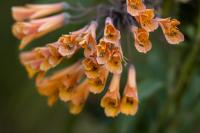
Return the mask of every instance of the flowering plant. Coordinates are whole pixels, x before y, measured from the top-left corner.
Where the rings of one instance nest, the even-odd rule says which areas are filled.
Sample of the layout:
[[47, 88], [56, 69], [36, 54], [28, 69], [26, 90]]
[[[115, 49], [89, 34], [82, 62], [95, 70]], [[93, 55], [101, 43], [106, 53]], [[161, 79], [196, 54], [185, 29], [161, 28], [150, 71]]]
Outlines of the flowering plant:
[[[152, 45], [149, 34], [161, 27], [167, 42], [174, 45], [184, 41], [184, 36], [177, 27], [181, 23], [175, 19], [157, 17], [159, 16], [154, 9], [148, 7], [146, 0], [120, 0], [116, 3], [109, 6], [102, 5], [89, 9], [79, 9], [84, 15], [73, 16], [68, 12], [64, 12], [64, 10], [75, 10], [77, 9], [65, 2], [50, 4], [43, 4], [39, 5], [35, 4], [28, 4], [22, 7], [12, 7], [12, 13], [13, 17], [17, 22], [12, 26], [13, 35], [21, 41], [19, 48], [22, 50], [33, 41], [41, 37], [70, 23], [80, 19], [91, 12], [96, 12], [96, 17], [83, 27], [75, 31], [63, 35], [54, 42], [46, 44], [45, 46], [34, 48], [33, 50], [20, 52], [20, 58], [21, 62], [25, 67], [28, 72], [30, 78], [37, 74], [36, 79], [36, 85], [40, 94], [48, 97], [48, 105], [51, 106], [59, 99], [69, 105], [69, 109], [72, 114], [77, 114], [81, 112], [90, 93], [98, 94], [102, 92], [107, 84], [109, 75], [111, 75], [112, 79], [106, 92], [101, 101], [100, 105], [104, 108], [106, 116], [110, 117], [114, 117], [121, 113], [128, 115], [135, 115], [138, 109], [138, 105], [139, 101], [137, 92], [136, 75], [136, 71], [133, 64], [130, 60], [132, 57], [132, 51], [128, 50], [129, 45], [122, 42], [123, 34], [127, 34], [132, 33], [134, 40], [134, 45], [137, 51], [144, 54], [150, 52]], [[54, 68], [67, 58], [71, 58], [82, 49], [83, 51], [83, 57], [74, 64], [54, 73], [50, 76], [46, 76], [47, 71]], [[120, 94], [120, 80], [122, 72], [127, 66], [128, 70], [128, 78], [122, 96]], [[105, 21], [104, 26], [100, 25], [100, 21]], [[128, 52], [128, 57], [123, 56], [125, 52]]]

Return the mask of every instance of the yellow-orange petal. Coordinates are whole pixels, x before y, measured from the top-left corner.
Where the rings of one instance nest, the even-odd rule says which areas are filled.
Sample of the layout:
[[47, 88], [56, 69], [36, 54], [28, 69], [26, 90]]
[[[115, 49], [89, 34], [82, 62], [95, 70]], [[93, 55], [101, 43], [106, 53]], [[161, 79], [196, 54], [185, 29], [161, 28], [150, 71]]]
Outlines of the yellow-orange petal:
[[144, 28], [147, 32], [151, 32], [157, 29], [158, 27], [158, 23], [156, 19], [154, 19], [154, 10], [152, 9], [145, 9], [147, 10], [143, 10], [139, 12], [139, 16], [137, 17], [139, 17], [139, 21], [143, 29]]
[[29, 66], [25, 66], [26, 70], [28, 74], [29, 78], [33, 78], [33, 77], [37, 72], [38, 71], [33, 69]]
[[89, 88], [90, 92], [94, 93], [95, 94], [101, 93], [103, 90], [105, 86], [108, 75], [108, 71], [104, 68], [101, 68], [99, 75], [100, 76], [94, 79], [88, 79]]
[[72, 72], [66, 75], [66, 77], [63, 77], [61, 80], [61, 84], [63, 84], [63, 88], [62, 86], [59, 90], [59, 96], [62, 101], [66, 102], [70, 100], [71, 100], [72, 96], [74, 93], [76, 86], [83, 74], [83, 70], [81, 69], [79, 70], [74, 70], [72, 74]]
[[90, 34], [89, 34], [85, 36], [84, 39], [78, 44], [81, 45], [84, 49], [84, 56], [87, 58], [92, 56], [96, 54], [96, 46], [97, 44], [95, 38]]
[[175, 19], [165, 18], [166, 19], [157, 18], [156, 20], [158, 21], [160, 26], [161, 26], [162, 29], [166, 39], [169, 44], [178, 44], [184, 41], [184, 36], [177, 27], [180, 23], [179, 21]]
[[79, 72], [83, 73], [81, 72], [83, 68], [81, 64], [81, 61], [77, 61], [76, 63], [66, 68], [56, 72], [52, 75], [50, 77], [46, 77], [49, 79], [52, 80], [58, 80], [59, 78], [59, 80], [63, 78], [64, 76], [64, 78], [68, 76], [69, 74], [73, 74], [73, 73], [77, 74]]
[[85, 103], [89, 95], [89, 88], [88, 81], [86, 78], [85, 80], [76, 87], [75, 86], [74, 92], [72, 96], [71, 102], [76, 105], [81, 105], [79, 104]]
[[81, 112], [84, 106], [89, 94], [88, 86], [88, 82], [89, 81], [85, 80], [74, 89], [74, 93], [72, 94], [71, 101], [69, 105], [69, 109], [70, 113], [75, 114], [77, 114]]
[[111, 18], [109, 17], [107, 17], [105, 22], [104, 35], [104, 40], [111, 43], [118, 43], [118, 42], [120, 39], [121, 38], [120, 31], [116, 29], [113, 23]]
[[95, 93], [93, 94], [98, 94], [102, 92], [105, 84], [104, 83], [100, 78], [95, 78], [97, 79], [88, 79], [89, 81], [88, 80], [89, 84], [89, 88], [90, 92]]
[[121, 50], [119, 48], [115, 48], [117, 49], [110, 51], [112, 52], [109, 59], [105, 65], [107, 69], [111, 72], [116, 74], [120, 74], [122, 71], [122, 57], [123, 59], [122, 55], [123, 57]]
[[131, 96], [123, 96], [122, 99], [121, 104], [120, 108], [121, 106], [121, 113], [122, 113], [126, 115], [135, 115], [138, 109], [138, 100], [135, 98]]
[[96, 55], [97, 53], [97, 58], [96, 59], [99, 65], [100, 64], [106, 64], [106, 62], [107, 62], [109, 58], [111, 53], [112, 45], [114, 46], [114, 44], [112, 44], [108, 42], [107, 42], [103, 39], [101, 39], [99, 43], [99, 45], [98, 43], [96, 50], [97, 48], [97, 51]]
[[71, 100], [73, 93], [73, 88], [72, 87], [70, 88], [60, 88], [59, 91], [59, 97], [61, 101], [67, 102]]
[[146, 8], [143, 2], [141, 1], [143, 0], [126, 0], [127, 6], [127, 11], [130, 15], [134, 16], [138, 16], [140, 11], [145, 9]]
[[84, 59], [82, 63], [83, 63], [84, 68], [86, 76], [89, 78], [93, 79], [98, 77], [99, 75], [99, 70], [100, 66], [97, 62], [96, 59], [92, 58], [87, 58], [85, 59]]
[[44, 60], [40, 65], [40, 70], [43, 71], [47, 71], [52, 67], [49, 63], [48, 60]]
[[48, 99], [48, 106], [50, 106], [50, 107], [54, 105], [56, 103], [57, 99], [57, 95], [51, 95], [53, 96], [49, 96]]
[[120, 111], [119, 107], [114, 107], [117, 106], [118, 102], [117, 104], [117, 101], [113, 101], [112, 99], [105, 98], [107, 99], [103, 99], [106, 100], [102, 102], [108, 102], [109, 106], [104, 109], [106, 116], [111, 117], [116, 117], [120, 112]]
[[77, 105], [70, 102], [69, 105], [69, 112], [72, 114], [77, 115], [78, 114], [83, 110], [84, 104]]
[[101, 100], [101, 107], [103, 107], [105, 112], [106, 116], [111, 117], [113, 117], [117, 116], [120, 112], [120, 100], [119, 87], [120, 75], [114, 75], [112, 79], [111, 83], [109, 87], [109, 89]]
[[57, 82], [53, 81], [45, 80], [44, 81], [36, 83], [37, 89], [40, 95], [49, 96], [56, 94], [58, 91], [58, 86]]
[[135, 46], [138, 52], [145, 53], [149, 52], [151, 50], [152, 46], [152, 44], [149, 39], [149, 33], [144, 29], [133, 26], [132, 25], [131, 29], [134, 35], [135, 42]]
[[[104, 109], [104, 113], [105, 111], [106, 116], [110, 117], [114, 117], [118, 115], [120, 112], [120, 100], [118, 95], [117, 97], [118, 93], [117, 95], [115, 91], [113, 92], [107, 92], [105, 96], [101, 99], [101, 107], [105, 108]], [[117, 89], [116, 91], [118, 91]]]
[[149, 52], [152, 48], [152, 43], [149, 41], [148, 41], [145, 43], [139, 43], [139, 41], [137, 40], [135, 40], [135, 48], [136, 48], [138, 52], [145, 53]]
[[70, 35], [63, 35], [59, 38], [58, 42], [59, 44], [58, 48], [58, 52], [63, 56], [71, 57], [76, 51], [78, 49], [77, 42], [76, 42], [74, 37]]

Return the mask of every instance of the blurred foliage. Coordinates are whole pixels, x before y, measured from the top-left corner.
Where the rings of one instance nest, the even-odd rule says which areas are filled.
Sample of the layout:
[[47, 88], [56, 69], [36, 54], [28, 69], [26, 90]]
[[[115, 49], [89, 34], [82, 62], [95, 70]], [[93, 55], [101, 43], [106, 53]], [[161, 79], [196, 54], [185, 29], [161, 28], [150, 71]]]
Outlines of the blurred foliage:
[[[0, 81], [1, 85], [0, 102], [0, 133], [89, 133], [134, 133], [132, 132], [142, 133], [150, 132], [154, 133], [158, 132], [177, 133], [198, 133], [200, 130], [200, 68], [200, 0], [163, 0], [161, 7], [162, 15], [179, 18], [182, 23], [181, 28], [185, 35], [186, 40], [182, 45], [176, 46], [168, 45], [165, 41], [160, 29], [150, 37], [153, 43], [153, 49], [149, 54], [145, 55], [139, 53], [132, 47], [133, 54], [138, 76], [138, 87], [140, 102], [140, 107], [137, 115], [133, 117], [121, 115], [119, 117], [112, 119], [105, 117], [103, 110], [99, 105], [101, 96], [97, 96], [91, 95], [83, 112], [77, 116], [70, 115], [67, 111], [67, 107], [63, 103], [59, 102], [53, 107], [49, 108], [46, 103], [46, 98], [39, 95], [35, 89], [34, 82], [29, 80], [24, 69], [20, 64], [18, 57], [19, 52], [18, 47], [19, 42], [11, 34], [11, 26], [13, 22], [10, 10], [13, 5], [22, 5], [26, 3], [41, 3], [56, 2], [61, 0], [1, 0], [0, 3], [0, 32], [1, 43], [0, 54], [1, 59], [0, 72]], [[78, 28], [83, 24], [71, 24], [50, 34], [43, 38], [33, 42], [32, 46], [44, 45], [45, 43], [54, 41], [62, 34]], [[65, 0], [73, 4], [78, 2], [85, 6], [92, 6], [102, 2], [108, 2], [105, 0]], [[73, 62], [73, 59], [65, 62], [69, 63]]]

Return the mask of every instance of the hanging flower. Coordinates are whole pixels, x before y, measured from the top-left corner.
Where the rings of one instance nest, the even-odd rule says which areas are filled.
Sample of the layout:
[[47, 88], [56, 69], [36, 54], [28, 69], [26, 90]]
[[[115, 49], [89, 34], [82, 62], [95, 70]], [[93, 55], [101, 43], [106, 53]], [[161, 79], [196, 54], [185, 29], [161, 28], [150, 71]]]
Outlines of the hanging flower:
[[32, 20], [29, 22], [17, 22], [13, 25], [12, 30], [13, 33], [15, 37], [21, 40], [21, 44], [20, 44], [19, 48], [22, 49], [27, 45], [32, 42], [32, 41], [37, 39], [55, 30], [60, 28], [66, 24], [67, 23], [68, 23], [70, 17], [69, 14], [65, 13], [61, 13], [61, 14], [45, 18], [40, 19]]
[[104, 88], [108, 77], [108, 73], [109, 73], [107, 69], [106, 68], [102, 66], [99, 71], [99, 73], [98, 77], [94, 78], [90, 78], [88, 79], [89, 87], [90, 92], [95, 93], [95, 94], [100, 93], [102, 92]]
[[89, 95], [88, 85], [88, 81], [86, 80], [84, 81], [80, 84], [80, 85], [76, 87], [72, 96], [72, 97], [69, 108], [70, 112], [70, 113], [75, 114], [77, 114], [81, 112]]
[[96, 30], [98, 25], [96, 21], [92, 21], [85, 32], [82, 35], [79, 41], [79, 45], [83, 48], [84, 48], [84, 53], [85, 57], [89, 57], [94, 55], [95, 53], [96, 55], [96, 43], [97, 45], [96, 38]]
[[106, 64], [107, 63], [111, 53], [111, 51], [114, 46], [115, 45], [109, 42], [107, 42], [103, 39], [101, 39], [97, 47], [97, 60], [98, 64]]
[[59, 64], [62, 60], [62, 56], [57, 52], [56, 48], [58, 44], [55, 42], [56, 43], [47, 44], [47, 46], [45, 47], [40, 47], [36, 48], [33, 50], [26, 52], [22, 52], [20, 55], [20, 59], [21, 63], [25, 66], [28, 72], [30, 78], [34, 76], [34, 74], [40, 71], [48, 71], [49, 69], [54, 67]]
[[13, 18], [17, 21], [21, 21], [33, 19], [44, 17], [61, 11], [65, 9], [71, 8], [70, 7], [70, 5], [64, 2], [59, 2], [61, 3], [49, 4], [28, 4], [24, 6], [16, 6], [12, 7], [12, 14]]
[[166, 39], [169, 42], [167, 43], [174, 44], [179, 44], [179, 43], [184, 41], [184, 35], [179, 31], [180, 30], [176, 27], [181, 24], [180, 23], [179, 21], [175, 19], [171, 19], [169, 18], [163, 19], [157, 18], [157, 20], [162, 29]]
[[113, 77], [109, 87], [109, 89], [106, 93], [105, 95], [101, 100], [101, 105], [104, 109], [105, 113], [108, 117], [113, 117], [117, 116], [120, 112], [120, 98], [119, 89], [120, 79], [120, 75], [113, 75]]
[[85, 73], [87, 77], [93, 79], [98, 77], [99, 76], [100, 66], [97, 62], [96, 59], [91, 57], [92, 58], [87, 58], [82, 61], [84, 62], [82, 62], [84, 67]]
[[132, 25], [131, 29], [134, 35], [135, 42], [135, 46], [138, 51], [142, 53], [146, 53], [151, 50], [152, 46], [152, 45], [149, 39], [149, 33], [144, 29], [133, 26]]
[[147, 9], [140, 11], [138, 17], [139, 20], [138, 20], [140, 23], [143, 29], [144, 29], [148, 32], [151, 32], [157, 29], [158, 27], [158, 23], [156, 19], [153, 18], [155, 17], [154, 10], [152, 9]]
[[137, 111], [138, 107], [138, 97], [137, 92], [136, 79], [136, 75], [135, 68], [132, 66], [129, 67], [128, 78], [125, 89], [124, 88], [124, 92], [121, 102], [121, 112], [127, 115], [135, 115]]
[[48, 77], [43, 77], [45, 76], [44, 73], [38, 75], [37, 78], [36, 83], [39, 93], [42, 95], [50, 97], [53, 96], [58, 98], [58, 96], [61, 100], [66, 102], [67, 101], [71, 100], [73, 93], [74, 89], [79, 81], [83, 74], [83, 69], [79, 62], [77, 62], [77, 63], [71, 66], [59, 71]]
[[113, 49], [112, 50], [110, 56], [107, 63], [105, 64], [107, 65], [105, 65], [108, 70], [113, 73], [120, 74], [122, 71], [122, 63], [123, 57], [122, 53], [121, 48], [117, 47]]
[[105, 41], [112, 43], [116, 43], [120, 40], [121, 36], [119, 31], [117, 30], [113, 24], [112, 19], [109, 17], [107, 17], [105, 23], [104, 33], [104, 37]]
[[130, 15], [134, 16], [138, 16], [140, 11], [145, 9], [146, 7], [142, 1], [143, 0], [126, 0], [127, 6], [127, 11]]
[[62, 35], [59, 39], [59, 41], [58, 39], [59, 45], [58, 50], [61, 55], [64, 56], [70, 57], [74, 55], [74, 54], [79, 48], [78, 44], [76, 43], [79, 43], [75, 40], [75, 36], [71, 35]]

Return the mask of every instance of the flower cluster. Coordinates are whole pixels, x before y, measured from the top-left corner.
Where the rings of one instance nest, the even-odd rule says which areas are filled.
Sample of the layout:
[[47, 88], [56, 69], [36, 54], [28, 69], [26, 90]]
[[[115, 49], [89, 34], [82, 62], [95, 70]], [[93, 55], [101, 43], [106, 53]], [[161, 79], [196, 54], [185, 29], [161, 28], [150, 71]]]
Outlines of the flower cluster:
[[154, 9], [147, 9], [142, 0], [127, 0], [127, 12], [134, 17], [137, 22], [138, 22], [139, 26], [133, 26], [131, 27], [131, 31], [133, 32], [135, 40], [135, 46], [138, 51], [142, 53], [146, 53], [151, 50], [152, 46], [152, 44], [149, 39], [149, 33], [155, 31], [158, 27], [160, 25], [162, 29], [166, 39], [170, 44], [178, 44], [183, 41], [184, 41], [184, 35], [179, 31], [177, 27], [180, 23], [179, 21], [175, 19], [165, 18], [166, 19], [159, 18], [155, 18], [155, 16]]
[[[21, 52], [20, 57], [21, 62], [25, 67], [28, 72], [30, 78], [37, 74], [36, 79], [36, 85], [40, 94], [48, 97], [48, 105], [51, 106], [59, 99], [69, 105], [69, 111], [73, 114], [77, 114], [81, 112], [90, 93], [97, 94], [101, 93], [106, 88], [106, 92], [102, 99], [100, 104], [104, 109], [106, 116], [110, 117], [114, 117], [121, 113], [128, 115], [135, 115], [138, 108], [138, 99], [135, 68], [132, 64], [128, 64], [128, 75], [127, 82], [123, 91], [123, 95], [120, 94], [120, 81], [124, 66], [124, 57], [121, 45], [121, 33], [119, 28], [115, 22], [117, 15], [113, 16], [106, 11], [104, 28], [101, 27], [103, 35], [97, 40], [97, 32], [99, 23], [98, 20], [94, 20], [82, 28], [59, 37], [57, 41], [48, 44], [44, 46], [35, 48], [29, 51]], [[13, 18], [17, 21], [14, 25], [12, 29], [14, 36], [21, 40], [20, 49], [22, 49], [33, 41], [61, 27], [70, 22], [71, 16], [67, 13], [62, 13], [52, 16], [48, 16], [60, 12], [66, 9], [70, 9], [70, 5], [65, 3], [54, 3], [56, 4], [38, 5], [31, 5], [29, 4], [24, 7], [12, 7]], [[127, 24], [128, 28], [134, 35], [135, 46], [138, 51], [142, 53], [146, 53], [151, 50], [152, 45], [149, 39], [149, 33], [154, 31], [160, 26], [164, 33], [166, 40], [171, 44], [177, 44], [183, 41], [184, 37], [177, 27], [180, 23], [178, 20], [168, 18], [164, 19], [160, 18], [156, 18], [153, 9], [147, 9], [142, 0], [127, 0], [125, 15], [129, 17]], [[64, 59], [73, 57], [75, 53], [83, 48], [83, 58], [82, 58], [74, 64], [62, 70], [54, 72], [53, 74], [46, 76], [47, 71], [59, 65]], [[107, 88], [106, 85], [110, 74], [112, 78]]]

